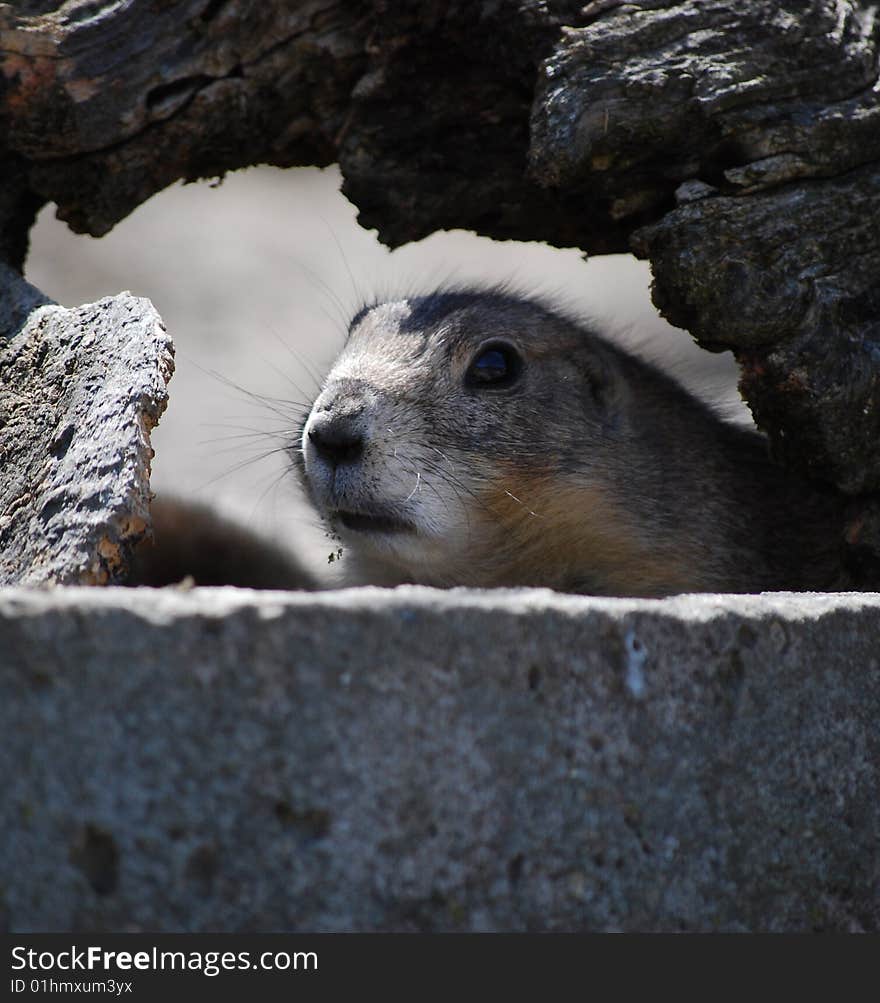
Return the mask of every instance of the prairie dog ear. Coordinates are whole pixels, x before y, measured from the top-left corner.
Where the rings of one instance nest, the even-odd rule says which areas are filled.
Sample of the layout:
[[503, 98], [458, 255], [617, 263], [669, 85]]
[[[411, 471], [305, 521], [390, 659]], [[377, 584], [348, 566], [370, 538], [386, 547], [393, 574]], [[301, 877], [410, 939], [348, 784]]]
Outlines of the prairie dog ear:
[[597, 408], [602, 415], [610, 419], [619, 417], [625, 406], [628, 395], [628, 385], [622, 368], [613, 351], [609, 349], [597, 339], [592, 338], [579, 355], [579, 362], [585, 385], [586, 403], [592, 405], [592, 409]]

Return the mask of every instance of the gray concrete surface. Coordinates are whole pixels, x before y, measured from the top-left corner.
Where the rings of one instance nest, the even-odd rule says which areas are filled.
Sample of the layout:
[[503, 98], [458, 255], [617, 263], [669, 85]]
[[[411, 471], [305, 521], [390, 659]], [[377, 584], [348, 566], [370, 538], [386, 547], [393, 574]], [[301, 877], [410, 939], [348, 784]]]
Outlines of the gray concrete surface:
[[316, 594], [197, 590], [0, 590], [0, 832], [0, 924], [11, 930], [788, 930], [880, 930], [880, 595], [696, 596], [657, 601], [597, 600], [539, 592], [484, 593], [405, 588]]

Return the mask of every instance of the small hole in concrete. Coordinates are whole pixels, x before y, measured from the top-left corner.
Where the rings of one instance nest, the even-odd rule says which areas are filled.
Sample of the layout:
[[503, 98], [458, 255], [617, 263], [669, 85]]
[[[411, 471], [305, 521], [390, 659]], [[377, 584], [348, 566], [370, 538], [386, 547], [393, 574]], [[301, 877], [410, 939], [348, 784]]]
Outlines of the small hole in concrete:
[[194, 850], [187, 860], [186, 871], [187, 877], [200, 887], [203, 894], [209, 894], [215, 877], [219, 870], [219, 861], [215, 850], [212, 845], [205, 844]]
[[329, 833], [331, 822], [331, 817], [329, 812], [323, 809], [309, 808], [299, 811], [294, 809], [292, 805], [285, 800], [280, 800], [275, 803], [274, 812], [275, 816], [282, 825], [291, 827], [300, 831], [307, 837], [317, 839], [324, 837]]
[[279, 822], [283, 824], [293, 823], [294, 813], [289, 803], [285, 801], [277, 801], [274, 807], [274, 813]]
[[530, 690], [535, 691], [538, 689], [541, 683], [542, 675], [541, 671], [537, 666], [533, 666], [529, 669], [528, 676], [528, 686]]
[[516, 885], [519, 881], [522, 875], [524, 864], [524, 855], [518, 854], [511, 859], [508, 865], [508, 876], [511, 884]]
[[70, 860], [85, 876], [98, 895], [109, 895], [116, 889], [118, 882], [119, 860], [119, 851], [111, 834], [89, 823], [82, 832], [77, 842], [70, 850]]

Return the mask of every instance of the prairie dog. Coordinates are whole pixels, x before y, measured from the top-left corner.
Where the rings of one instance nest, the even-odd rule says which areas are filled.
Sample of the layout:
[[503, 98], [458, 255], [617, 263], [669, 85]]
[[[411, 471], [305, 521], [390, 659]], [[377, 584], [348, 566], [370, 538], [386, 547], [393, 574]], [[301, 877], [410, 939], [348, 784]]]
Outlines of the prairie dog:
[[351, 322], [347, 343], [314, 402], [293, 452], [310, 500], [343, 545], [342, 564], [351, 583], [493, 586], [538, 586], [597, 595], [659, 596], [688, 591], [824, 590], [839, 586], [840, 501], [834, 493], [774, 467], [760, 434], [728, 425], [663, 373], [609, 343], [588, 328], [537, 301], [502, 290], [458, 289], [373, 304], [360, 310]]

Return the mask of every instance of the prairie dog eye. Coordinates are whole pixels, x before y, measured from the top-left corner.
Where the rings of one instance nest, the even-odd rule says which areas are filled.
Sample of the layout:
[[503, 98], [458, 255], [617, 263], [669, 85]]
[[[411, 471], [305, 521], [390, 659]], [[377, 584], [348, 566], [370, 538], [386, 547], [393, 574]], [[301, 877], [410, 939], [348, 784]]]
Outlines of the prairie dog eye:
[[523, 360], [515, 348], [508, 343], [497, 341], [481, 346], [468, 368], [465, 378], [465, 385], [475, 388], [503, 388], [511, 386], [518, 380], [523, 368]]

